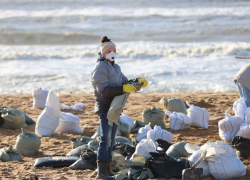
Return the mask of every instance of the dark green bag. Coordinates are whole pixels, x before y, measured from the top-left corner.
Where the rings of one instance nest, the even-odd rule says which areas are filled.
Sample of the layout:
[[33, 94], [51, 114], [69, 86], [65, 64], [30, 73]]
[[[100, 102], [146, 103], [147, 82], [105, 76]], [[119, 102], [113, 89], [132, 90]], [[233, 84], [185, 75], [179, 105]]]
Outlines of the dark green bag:
[[173, 97], [169, 97], [165, 96], [158, 102], [164, 106], [164, 110], [167, 111], [167, 110], [173, 112], [180, 112], [186, 114], [187, 114], [187, 112], [185, 104], [180, 98]]
[[142, 118], [144, 123], [148, 124], [150, 121], [151, 125], [150, 125], [153, 129], [155, 125], [160, 126], [161, 126], [162, 129], [165, 129], [166, 127], [165, 116], [166, 118], [165, 112], [161, 110], [156, 108], [153, 106], [146, 108], [142, 113]]

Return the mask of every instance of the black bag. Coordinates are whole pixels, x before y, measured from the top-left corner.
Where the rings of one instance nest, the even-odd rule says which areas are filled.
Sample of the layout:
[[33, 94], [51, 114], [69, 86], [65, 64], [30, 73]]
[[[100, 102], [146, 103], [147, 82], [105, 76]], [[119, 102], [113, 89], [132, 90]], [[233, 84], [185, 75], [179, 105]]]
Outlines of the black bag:
[[157, 139], [155, 140], [158, 146], [156, 150], [159, 152], [163, 152], [166, 153], [166, 152], [172, 144], [167, 142], [168, 141], [166, 141], [162, 139]]
[[0, 113], [0, 127], [4, 122], [4, 117], [3, 119], [1, 115], [2, 115], [1, 111]]
[[150, 153], [152, 152], [148, 153], [153, 157], [148, 161], [148, 168], [151, 169], [152, 173], [153, 173], [155, 178], [166, 178], [164, 179], [171, 178], [181, 178], [182, 176], [182, 170], [190, 167], [188, 160], [184, 159], [176, 159], [172, 157], [166, 155], [162, 153]]
[[250, 139], [245, 138], [241, 136], [237, 136], [233, 138], [232, 141], [232, 146], [236, 148], [237, 151], [236, 152], [238, 157], [242, 157], [246, 159], [249, 157], [250, 157]]
[[71, 165], [76, 162], [79, 158], [80, 157], [64, 156], [61, 156], [57, 157], [52, 157], [40, 158], [36, 159], [34, 166], [35, 167], [67, 167]]
[[81, 155], [81, 158], [84, 160], [88, 160], [92, 165], [97, 166], [97, 162], [96, 164], [97, 158], [97, 154], [93, 151], [90, 149], [86, 149], [88, 150], [83, 151]]

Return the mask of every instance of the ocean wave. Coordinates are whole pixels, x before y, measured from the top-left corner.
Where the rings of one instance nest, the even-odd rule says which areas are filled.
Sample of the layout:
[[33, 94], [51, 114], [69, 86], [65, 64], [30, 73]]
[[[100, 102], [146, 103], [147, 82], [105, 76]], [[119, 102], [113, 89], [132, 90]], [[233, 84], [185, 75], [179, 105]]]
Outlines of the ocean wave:
[[[125, 43], [116, 43], [117, 47], [117, 57], [121, 59], [121, 61], [127, 61], [137, 59], [149, 59], [170, 58], [174, 58], [183, 57], [187, 58], [198, 57], [213, 57], [241, 55], [244, 56], [250, 56], [250, 43], [239, 42], [237, 43], [228, 42], [220, 43], [174, 43], [152, 42], [127, 42]], [[90, 45], [62, 46], [0, 46], [0, 60], [31, 60], [54, 59], [66, 59], [75, 58], [84, 59], [87, 57], [91, 58], [96, 58], [99, 51], [99, 44], [88, 44]]]
[[116, 8], [104, 7], [98, 6], [100, 7], [89, 7], [78, 9], [63, 8], [59, 9], [51, 10], [16, 10], [0, 9], [1, 13], [0, 15], [0, 19], [11, 18], [35, 17], [53, 17], [76, 16], [95, 16], [102, 17], [106, 16], [121, 17], [136, 17], [159, 16], [169, 17], [198, 16], [250, 16], [250, 7], [216, 7], [182, 8], [160, 8], [156, 7], [148, 8], [149, 7], [141, 8]]

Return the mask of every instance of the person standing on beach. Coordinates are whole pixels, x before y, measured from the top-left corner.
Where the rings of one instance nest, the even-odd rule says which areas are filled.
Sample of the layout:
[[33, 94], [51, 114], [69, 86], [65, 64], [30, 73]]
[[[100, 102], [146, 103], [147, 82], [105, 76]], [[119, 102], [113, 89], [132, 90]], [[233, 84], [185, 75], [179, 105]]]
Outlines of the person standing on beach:
[[[98, 149], [97, 158], [97, 167], [98, 171], [96, 179], [105, 179], [110, 180], [115, 178], [112, 177], [114, 174], [111, 169], [112, 155], [111, 155], [118, 127], [114, 122], [112, 127], [108, 123], [107, 114], [109, 110], [111, 104], [114, 97], [122, 94], [128, 92], [128, 93], [135, 92], [136, 88], [130, 84], [126, 84], [128, 81], [127, 77], [122, 73], [119, 64], [115, 63], [116, 51], [116, 46], [110, 39], [105, 36], [101, 38], [100, 52], [98, 53], [99, 57], [97, 62], [91, 74], [91, 82], [94, 89], [95, 103], [95, 114], [99, 114], [98, 115], [100, 122], [100, 132], [101, 138]], [[139, 81], [144, 83], [142, 87], [146, 87], [148, 83], [144, 78], [140, 78]]]
[[236, 75], [234, 79], [235, 84], [238, 86], [239, 93], [241, 98], [245, 98], [244, 99], [246, 103], [247, 107], [250, 107], [250, 63], [241, 68], [239, 72]]

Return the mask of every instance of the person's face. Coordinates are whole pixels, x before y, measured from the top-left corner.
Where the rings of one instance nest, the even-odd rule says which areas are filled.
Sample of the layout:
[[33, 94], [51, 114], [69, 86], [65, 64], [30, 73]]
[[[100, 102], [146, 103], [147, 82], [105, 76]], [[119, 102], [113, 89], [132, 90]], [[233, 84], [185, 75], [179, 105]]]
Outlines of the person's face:
[[115, 49], [112, 45], [110, 48], [106, 50], [106, 51], [103, 55], [104, 58], [106, 58], [106, 55], [113, 51], [115, 54], [116, 52], [116, 47]]

